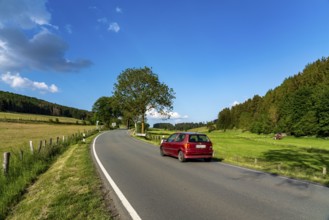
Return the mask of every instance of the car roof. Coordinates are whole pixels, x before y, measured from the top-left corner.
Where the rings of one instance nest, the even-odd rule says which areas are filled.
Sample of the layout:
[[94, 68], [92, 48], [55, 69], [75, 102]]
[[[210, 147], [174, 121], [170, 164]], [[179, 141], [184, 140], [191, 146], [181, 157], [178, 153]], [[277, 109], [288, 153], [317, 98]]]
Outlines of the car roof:
[[195, 134], [200, 134], [198, 135], [202, 134], [200, 135], [206, 135], [201, 133], [195, 132], [175, 132], [178, 134], [186, 134], [190, 135]]

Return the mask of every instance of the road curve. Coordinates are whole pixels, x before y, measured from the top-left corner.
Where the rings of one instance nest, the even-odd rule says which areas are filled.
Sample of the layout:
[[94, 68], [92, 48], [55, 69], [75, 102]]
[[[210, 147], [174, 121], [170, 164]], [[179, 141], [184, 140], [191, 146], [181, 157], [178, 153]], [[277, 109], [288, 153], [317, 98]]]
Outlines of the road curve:
[[94, 141], [94, 153], [106, 171], [136, 212], [137, 216], [144, 220], [179, 219], [264, 219], [318, 219], [329, 220], [329, 188], [281, 177], [275, 176], [261, 172], [241, 168], [217, 162], [210, 162], [194, 161], [183, 163], [174, 158], [160, 156], [158, 147], [139, 141], [130, 137], [125, 130], [115, 130], [101, 134]]

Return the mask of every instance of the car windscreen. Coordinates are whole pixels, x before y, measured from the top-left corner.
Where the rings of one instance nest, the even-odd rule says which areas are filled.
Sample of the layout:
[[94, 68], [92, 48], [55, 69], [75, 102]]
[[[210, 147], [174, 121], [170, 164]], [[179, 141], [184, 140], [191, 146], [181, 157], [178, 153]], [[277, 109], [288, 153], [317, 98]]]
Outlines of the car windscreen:
[[189, 142], [210, 142], [209, 138], [205, 135], [199, 134], [192, 134], [194, 135], [190, 135], [189, 138]]

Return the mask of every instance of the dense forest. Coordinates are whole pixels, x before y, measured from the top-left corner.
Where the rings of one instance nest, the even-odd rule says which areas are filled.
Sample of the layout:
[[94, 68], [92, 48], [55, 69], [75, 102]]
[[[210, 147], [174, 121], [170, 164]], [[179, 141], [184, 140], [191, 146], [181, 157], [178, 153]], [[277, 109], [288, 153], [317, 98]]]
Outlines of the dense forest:
[[57, 116], [70, 117], [83, 120], [91, 120], [92, 113], [88, 111], [64, 106], [52, 103], [42, 100], [31, 97], [21, 95], [8, 92], [0, 91], [0, 112], [11, 112], [24, 113], [35, 114], [46, 115]]
[[323, 58], [307, 65], [303, 71], [295, 75], [284, 80], [282, 84], [274, 89], [268, 91], [264, 97], [256, 95], [243, 103], [236, 105], [231, 108], [226, 108], [220, 111], [218, 115], [217, 125], [217, 129], [230, 129], [234, 128], [248, 130], [255, 133], [271, 133], [282, 132], [296, 136], [310, 136], [315, 135], [321, 137], [329, 137], [329, 58]]

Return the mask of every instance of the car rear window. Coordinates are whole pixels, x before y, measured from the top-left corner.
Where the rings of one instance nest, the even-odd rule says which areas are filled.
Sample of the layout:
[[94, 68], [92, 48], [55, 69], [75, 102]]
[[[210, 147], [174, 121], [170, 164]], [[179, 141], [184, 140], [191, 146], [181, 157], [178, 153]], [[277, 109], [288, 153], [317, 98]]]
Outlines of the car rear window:
[[190, 135], [189, 138], [189, 142], [210, 142], [209, 138], [205, 135], [199, 134], [193, 134], [195, 135]]

